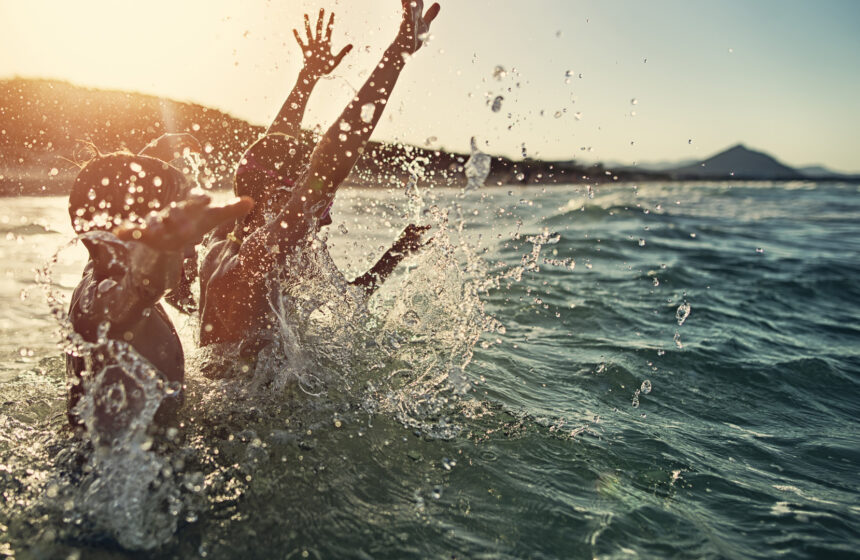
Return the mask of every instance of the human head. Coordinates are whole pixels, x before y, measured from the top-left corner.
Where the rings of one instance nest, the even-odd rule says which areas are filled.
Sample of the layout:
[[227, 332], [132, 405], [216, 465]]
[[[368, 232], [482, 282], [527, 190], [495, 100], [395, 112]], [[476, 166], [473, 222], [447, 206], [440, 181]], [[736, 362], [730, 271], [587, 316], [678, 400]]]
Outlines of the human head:
[[[276, 212], [280, 206], [288, 201], [295, 186], [307, 168], [311, 152], [310, 147], [303, 142], [289, 135], [281, 133], [271, 133], [259, 139], [251, 145], [245, 153], [236, 172], [234, 191], [237, 196], [249, 196], [256, 202], [254, 209], [244, 220], [244, 226], [259, 227], [264, 222], [266, 212]], [[332, 222], [326, 213], [320, 224], [325, 225]]]
[[110, 230], [126, 220], [141, 223], [150, 212], [158, 211], [173, 202], [181, 200], [187, 196], [189, 185], [181, 172], [159, 159], [128, 153], [113, 153], [97, 156], [83, 167], [74, 181], [69, 198], [69, 213], [73, 228], [78, 234], [93, 230]]

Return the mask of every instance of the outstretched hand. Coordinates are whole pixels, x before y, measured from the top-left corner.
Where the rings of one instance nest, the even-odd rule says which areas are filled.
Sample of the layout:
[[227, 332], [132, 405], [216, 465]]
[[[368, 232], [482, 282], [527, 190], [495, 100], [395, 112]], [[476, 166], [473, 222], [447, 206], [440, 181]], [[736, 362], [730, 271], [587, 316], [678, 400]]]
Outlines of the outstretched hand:
[[304, 59], [304, 71], [310, 74], [314, 79], [330, 73], [339, 65], [342, 60], [353, 48], [352, 44], [347, 45], [336, 56], [331, 50], [331, 38], [334, 20], [334, 13], [331, 13], [328, 23], [325, 28], [325, 33], [323, 33], [324, 17], [324, 9], [321, 8], [316, 26], [316, 37], [312, 32], [308, 14], [304, 15], [305, 30], [307, 37], [305, 44], [298, 31], [293, 29], [294, 35], [302, 51]]
[[406, 54], [412, 54], [421, 48], [426, 37], [429, 32], [430, 25], [437, 16], [440, 10], [440, 4], [434, 3], [424, 14], [423, 7], [423, 0], [401, 0], [403, 13], [403, 17], [396, 41]]
[[254, 206], [253, 200], [248, 197], [242, 197], [223, 206], [210, 206], [211, 199], [204, 195], [195, 195], [156, 214], [151, 214], [143, 224], [123, 225], [115, 229], [114, 233], [123, 241], [138, 241], [162, 251], [183, 251], [187, 246], [199, 243], [207, 232], [222, 224], [245, 216]]
[[392, 249], [400, 253], [408, 254], [416, 251], [425, 245], [421, 240], [424, 233], [431, 229], [431, 225], [417, 226], [413, 224], [409, 224], [395, 243]]

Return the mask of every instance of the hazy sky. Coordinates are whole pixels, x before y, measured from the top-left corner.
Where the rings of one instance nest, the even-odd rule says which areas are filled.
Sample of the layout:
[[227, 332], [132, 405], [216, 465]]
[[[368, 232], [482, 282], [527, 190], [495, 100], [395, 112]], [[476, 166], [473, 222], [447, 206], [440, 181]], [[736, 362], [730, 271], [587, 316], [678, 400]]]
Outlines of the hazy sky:
[[[769, 152], [790, 165], [821, 163], [841, 171], [860, 171], [858, 132], [860, 116], [860, 1], [740, 0], [616, 0], [445, 0], [430, 43], [406, 68], [375, 137], [467, 151], [470, 137], [475, 135], [487, 152], [558, 159], [605, 160], [627, 162], [703, 158], [738, 142]], [[290, 29], [301, 26], [301, 14], [324, 8], [336, 10], [335, 46], [353, 42], [356, 47], [332, 79], [319, 84], [304, 124], [326, 126], [335, 118], [395, 34], [399, 19], [399, 0], [208, 0], [90, 1], [0, 0], [0, 19], [6, 23], [0, 42], [0, 76], [52, 77], [87, 86], [135, 90], [216, 107], [258, 124], [269, 124], [292, 85], [302, 59]], [[492, 112], [488, 100], [503, 95], [500, 112]], [[497, 65], [506, 75], [493, 78]]]

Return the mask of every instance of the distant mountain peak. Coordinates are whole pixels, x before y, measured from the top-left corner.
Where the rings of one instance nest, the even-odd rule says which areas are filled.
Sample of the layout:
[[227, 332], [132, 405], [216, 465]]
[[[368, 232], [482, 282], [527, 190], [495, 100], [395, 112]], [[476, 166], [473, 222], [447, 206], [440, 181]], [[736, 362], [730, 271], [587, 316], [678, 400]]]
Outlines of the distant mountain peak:
[[747, 148], [744, 144], [740, 143], [697, 163], [679, 168], [673, 171], [672, 175], [678, 178], [703, 179], [739, 179], [788, 180], [801, 179], [805, 176], [800, 172], [780, 162], [768, 154]]

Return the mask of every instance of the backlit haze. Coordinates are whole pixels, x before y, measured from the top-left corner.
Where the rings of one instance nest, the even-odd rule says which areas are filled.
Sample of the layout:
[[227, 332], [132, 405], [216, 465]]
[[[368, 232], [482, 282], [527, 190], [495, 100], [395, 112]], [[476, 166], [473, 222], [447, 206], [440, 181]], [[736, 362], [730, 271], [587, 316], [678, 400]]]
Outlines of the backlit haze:
[[[814, 3], [789, 0], [700, 2], [696, 1], [447, 0], [433, 26], [430, 44], [406, 67], [375, 138], [468, 152], [469, 138], [474, 135], [485, 152], [512, 156], [630, 163], [703, 158], [739, 142], [770, 153], [789, 165], [822, 164], [839, 171], [857, 172], [857, 126], [860, 121], [860, 34], [856, 34], [860, 3], [851, 0]], [[6, 28], [0, 39], [0, 76], [59, 78], [83, 86], [137, 91], [218, 108], [256, 124], [270, 123], [293, 84], [302, 59], [290, 29], [301, 28], [305, 11], [315, 20], [319, 7], [336, 11], [335, 49], [351, 41], [356, 47], [334, 75], [317, 87], [303, 125], [329, 125], [361, 83], [397, 30], [400, 9], [398, 0], [149, 1], [145, 2], [0, 0], [0, 16]], [[499, 112], [490, 110], [496, 96], [503, 96]]]

